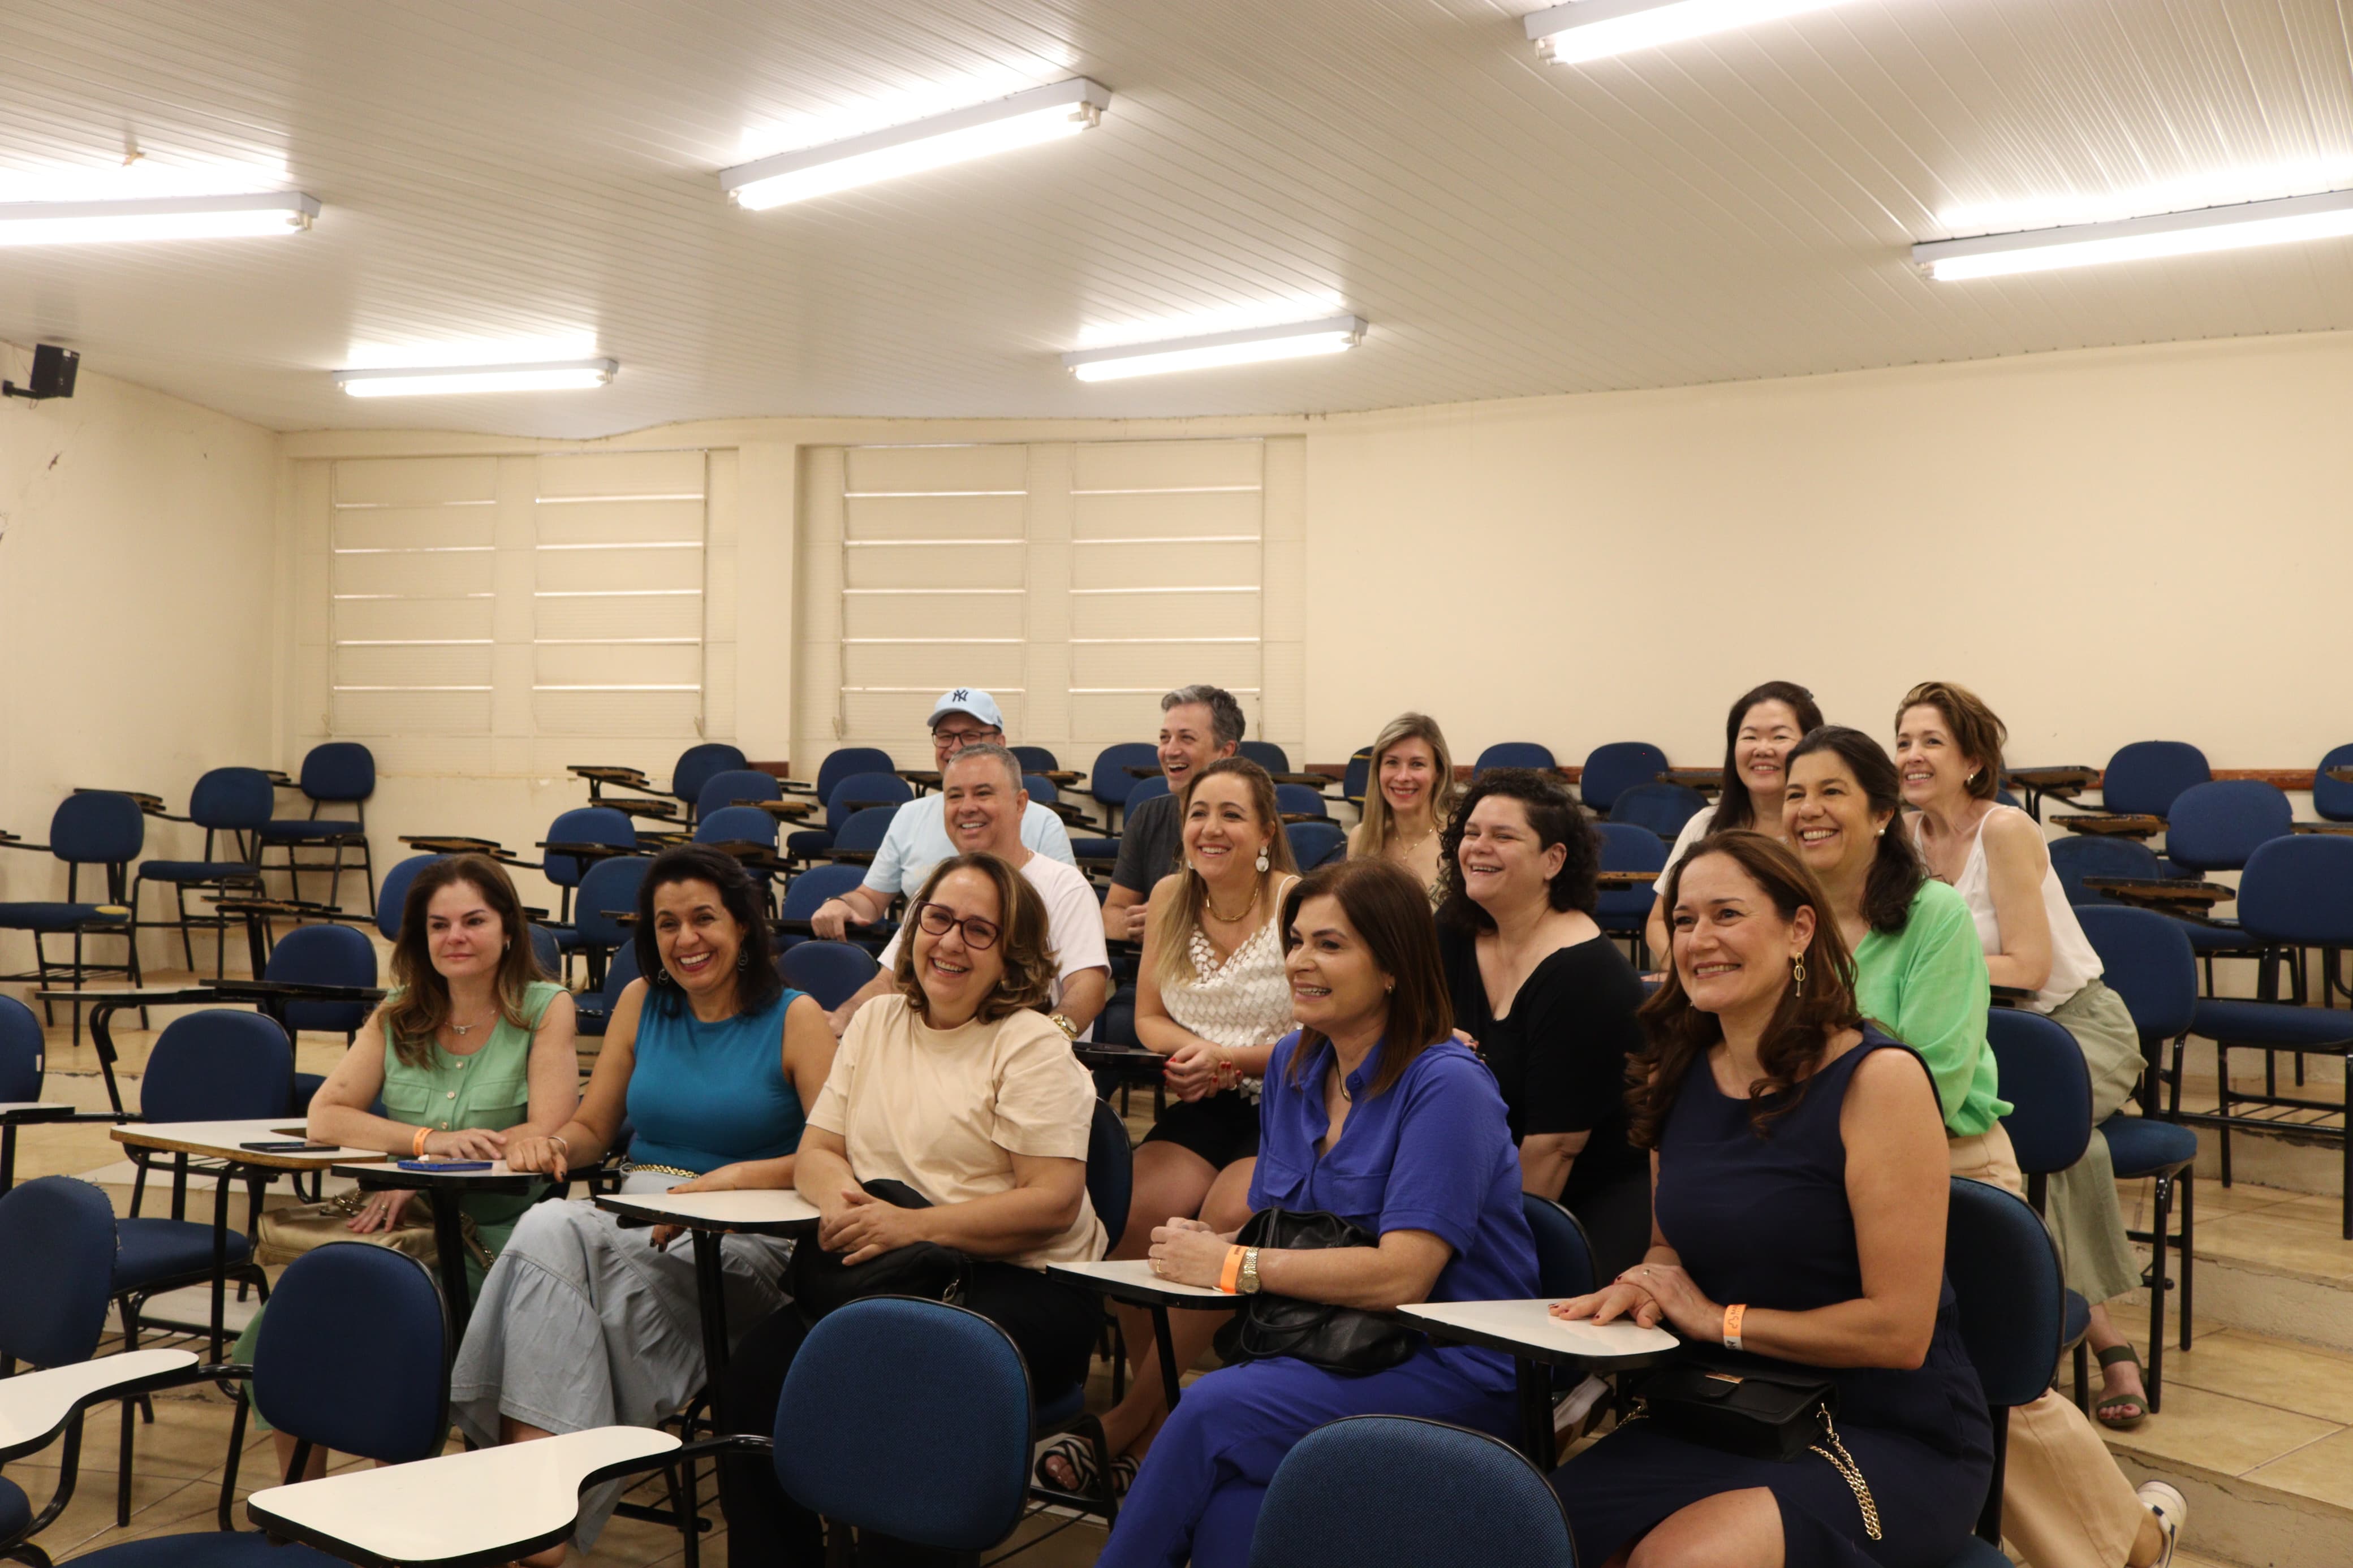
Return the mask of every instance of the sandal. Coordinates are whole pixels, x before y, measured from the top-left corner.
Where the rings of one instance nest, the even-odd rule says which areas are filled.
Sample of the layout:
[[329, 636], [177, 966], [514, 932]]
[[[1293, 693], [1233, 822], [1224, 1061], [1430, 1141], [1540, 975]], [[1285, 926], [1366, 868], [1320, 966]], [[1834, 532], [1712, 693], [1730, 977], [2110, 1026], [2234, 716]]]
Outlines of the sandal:
[[[2095, 1419], [2103, 1426], [2112, 1430], [2126, 1431], [2141, 1426], [2148, 1413], [2145, 1394], [2120, 1394], [2097, 1397], [2092, 1402]], [[2113, 1364], [2130, 1362], [2137, 1372], [2141, 1369], [2141, 1363], [2134, 1347], [2127, 1342], [2095, 1352], [2097, 1363], [2104, 1369]], [[2119, 1410], [2120, 1414], [2107, 1414], [2112, 1409]]]
[[[1102, 1475], [1096, 1463], [1093, 1445], [1074, 1435], [1065, 1435], [1044, 1445], [1033, 1470], [1033, 1480], [1042, 1489], [1071, 1496], [1095, 1498], [1103, 1496]], [[1112, 1497], [1124, 1499], [1137, 1472], [1138, 1462], [1133, 1456], [1120, 1455], [1112, 1463]], [[1048, 1468], [1059, 1459], [1072, 1479], [1067, 1483]]]

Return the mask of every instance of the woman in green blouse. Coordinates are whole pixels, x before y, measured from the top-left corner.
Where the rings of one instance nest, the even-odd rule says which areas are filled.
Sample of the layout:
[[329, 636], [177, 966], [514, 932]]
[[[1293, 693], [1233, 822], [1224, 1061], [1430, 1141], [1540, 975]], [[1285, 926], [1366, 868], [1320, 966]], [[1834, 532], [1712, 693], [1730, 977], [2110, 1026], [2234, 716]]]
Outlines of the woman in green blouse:
[[[395, 984], [313, 1099], [307, 1126], [311, 1139], [409, 1158], [499, 1159], [512, 1138], [551, 1135], [573, 1115], [578, 1100], [574, 1004], [560, 984], [541, 976], [516, 892], [500, 866], [470, 854], [438, 861], [420, 871], [408, 889], [391, 965]], [[533, 1195], [476, 1194], [461, 1204], [481, 1254], [468, 1247], [469, 1291], [479, 1290], [487, 1263], [501, 1247]], [[356, 1239], [396, 1227], [416, 1191], [364, 1194], [345, 1225]], [[249, 1360], [254, 1326], [239, 1341], [238, 1360]], [[291, 1444], [280, 1437], [281, 1463], [290, 1458]]]

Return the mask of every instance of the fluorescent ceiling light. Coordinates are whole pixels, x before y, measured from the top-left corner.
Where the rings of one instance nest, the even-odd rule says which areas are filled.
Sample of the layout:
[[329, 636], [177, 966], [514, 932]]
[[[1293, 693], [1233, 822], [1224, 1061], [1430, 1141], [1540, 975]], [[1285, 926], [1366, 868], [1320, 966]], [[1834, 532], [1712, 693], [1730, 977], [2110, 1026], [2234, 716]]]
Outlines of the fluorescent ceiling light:
[[14, 246], [111, 241], [231, 237], [297, 233], [308, 229], [322, 208], [317, 199], [293, 191], [262, 194], [69, 202], [32, 202], [0, 205], [0, 245]]
[[1911, 256], [1935, 279], [1951, 281], [2162, 257], [2235, 249], [2353, 235], [2353, 191], [2341, 191], [2107, 222], [1915, 244]]
[[1525, 34], [1555, 65], [1576, 64], [1824, 8], [1841, 0], [1575, 0], [1525, 16]]
[[1032, 89], [998, 100], [805, 150], [786, 153], [722, 171], [721, 183], [730, 200], [747, 209], [764, 209], [1079, 133], [1096, 125], [1112, 95], [1107, 89], [1082, 77]]
[[1081, 381], [1099, 381], [1218, 366], [1298, 358], [1345, 352], [1360, 342], [1367, 323], [1358, 316], [1343, 315], [1313, 321], [1225, 332], [1185, 339], [1071, 352], [1061, 356], [1065, 365]]
[[346, 394], [360, 397], [468, 394], [498, 392], [588, 389], [610, 383], [617, 370], [617, 362], [607, 357], [547, 363], [463, 366], [441, 368], [397, 368], [340, 370], [333, 374]]

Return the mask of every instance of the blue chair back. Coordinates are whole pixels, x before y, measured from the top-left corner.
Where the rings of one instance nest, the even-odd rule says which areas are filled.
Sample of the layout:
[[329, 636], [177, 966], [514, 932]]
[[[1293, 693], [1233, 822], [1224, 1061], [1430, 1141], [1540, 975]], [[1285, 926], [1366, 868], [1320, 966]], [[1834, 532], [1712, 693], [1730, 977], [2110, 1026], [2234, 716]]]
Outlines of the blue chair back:
[[2112, 904], [2078, 908], [2073, 912], [2103, 963], [2105, 984], [2124, 1001], [2144, 1041], [2177, 1038], [2189, 1030], [2200, 994], [2196, 956], [2182, 922], [2151, 910]]
[[602, 950], [626, 946], [632, 941], [631, 929], [612, 919], [609, 912], [635, 912], [638, 889], [652, 861], [649, 857], [630, 856], [600, 860], [586, 869], [575, 898], [575, 928], [583, 945]]
[[781, 1487], [800, 1506], [831, 1521], [937, 1550], [976, 1553], [1005, 1539], [1021, 1520], [1027, 1500], [1032, 1428], [1030, 1384], [1020, 1353], [1002, 1329], [975, 1312], [934, 1301], [879, 1296], [852, 1301], [818, 1321], [791, 1363], [776, 1409], [774, 1465]]
[[1669, 784], [1651, 783], [1631, 786], [1620, 792], [1614, 801], [1610, 815], [1611, 821], [1647, 828], [1663, 840], [1672, 841], [1691, 817], [1706, 807], [1706, 798], [1694, 788]]
[[[358, 929], [342, 924], [324, 923], [296, 927], [279, 939], [268, 960], [263, 978], [285, 984], [374, 986], [379, 974], [375, 947]], [[349, 1034], [364, 1023], [372, 1005], [365, 1003], [293, 1001], [285, 1005], [286, 1026], [292, 1031], [309, 1030]]]
[[744, 752], [733, 745], [719, 742], [707, 742], [688, 748], [681, 754], [672, 769], [670, 792], [674, 797], [691, 806], [699, 800], [703, 787], [713, 775], [724, 772], [746, 769], [747, 762]]
[[1524, 1211], [1534, 1236], [1538, 1268], [1539, 1293], [1548, 1297], [1565, 1297], [1589, 1294], [1597, 1289], [1596, 1272], [1589, 1242], [1581, 1223], [1562, 1205], [1535, 1194], [1522, 1193]]
[[1347, 802], [1361, 805], [1370, 787], [1372, 755], [1370, 748], [1364, 748], [1352, 754], [1344, 770], [1342, 784], [1342, 797]]
[[869, 772], [848, 774], [838, 782], [826, 798], [827, 826], [838, 835], [853, 811], [881, 805], [896, 805], [913, 798], [913, 792], [907, 782], [888, 772]]
[[2047, 1016], [2020, 1008], [1994, 1008], [1988, 1013], [1987, 1033], [1996, 1061], [2000, 1093], [2015, 1107], [2004, 1120], [2021, 1171], [2030, 1175], [2046, 1175], [2068, 1168], [2081, 1159], [2093, 1134], [2091, 1084], [2082, 1048], [2065, 1028]]
[[1119, 1245], [1133, 1199], [1133, 1146], [1124, 1121], [1106, 1100], [1096, 1100], [1091, 1128], [1085, 1183], [1090, 1202], [1106, 1231], [1106, 1252]]
[[210, 770], [201, 775], [192, 792], [189, 816], [195, 824], [212, 831], [253, 832], [266, 825], [273, 817], [275, 792], [268, 775], [260, 770], [248, 767], [227, 767]]
[[45, 1065], [45, 1034], [37, 1018], [26, 1005], [12, 996], [0, 996], [0, 1102], [33, 1102], [40, 1100]]
[[375, 781], [375, 767], [371, 750], [357, 742], [325, 742], [312, 748], [304, 758], [298, 779], [302, 794], [316, 803], [353, 803], [371, 797]]
[[1060, 801], [1059, 789], [1051, 780], [1039, 773], [1023, 773], [1021, 779], [1023, 788], [1034, 803], [1050, 807]]
[[1237, 746], [1237, 754], [1258, 764], [1273, 775], [1293, 772], [1287, 753], [1282, 746], [1271, 742], [1261, 740], [1241, 740]]
[[1157, 796], [1168, 795], [1172, 793], [1165, 774], [1135, 779], [1124, 804], [1126, 809], [1131, 810]]
[[44, 1368], [78, 1364], [91, 1358], [104, 1331], [112, 1290], [117, 1248], [116, 1217], [110, 1199], [94, 1185], [66, 1176], [45, 1176], [19, 1184], [0, 1200], [0, 1276], [10, 1283], [0, 1294], [0, 1353]]
[[[1096, 1040], [1102, 1044], [1137, 1047], [1141, 1043], [1134, 1032], [1134, 990], [1130, 986], [1115, 991], [1096, 1020], [1094, 1031]], [[1107, 1227], [1113, 1222], [1106, 1216]]]
[[403, 915], [409, 889], [417, 876], [425, 867], [448, 857], [438, 854], [419, 854], [403, 860], [387, 870], [379, 889], [375, 917], [377, 929], [386, 941], [396, 942], [399, 938]]
[[829, 800], [835, 787], [844, 779], [855, 773], [892, 773], [897, 765], [889, 752], [872, 747], [849, 747], [838, 749], [828, 753], [820, 763], [814, 784], [816, 796], [821, 801]]
[[866, 868], [851, 865], [816, 865], [799, 873], [787, 885], [780, 911], [780, 919], [807, 921], [826, 900], [842, 895], [861, 884]]
[[445, 1366], [449, 1336], [447, 1316], [431, 1275], [420, 1262], [396, 1250], [355, 1241], [328, 1243], [294, 1259], [273, 1292], [254, 1344], [251, 1392], [255, 1406], [276, 1429], [318, 1446], [393, 1465], [420, 1460], [440, 1453], [448, 1429]]
[[2259, 847], [2250, 858], [2241, 879], [2237, 906], [2242, 928], [2260, 941], [2283, 946], [2353, 947], [2353, 838], [2331, 834], [2279, 837]]
[[1507, 742], [1491, 745], [1480, 753], [1473, 766], [1473, 777], [1495, 768], [1525, 768], [1548, 772], [1556, 768], [1556, 760], [1547, 747], [1536, 742]]
[[1279, 813], [1289, 815], [1300, 815], [1320, 819], [1329, 817], [1325, 798], [1315, 789], [1305, 784], [1280, 784], [1275, 786]]
[[1250, 1568], [1430, 1568], [1442, 1564], [1477, 1564], [1481, 1568], [1576, 1568], [1577, 1559], [1562, 1504], [1544, 1475], [1519, 1451], [1487, 1435], [1413, 1416], [1371, 1415], [1346, 1418], [1320, 1426], [1293, 1446], [1275, 1470], [1258, 1516], [1250, 1552]]
[[758, 807], [729, 805], [702, 812], [692, 840], [700, 845], [741, 842], [759, 844], [772, 850], [777, 846], [778, 820]]
[[2166, 856], [2182, 868], [2196, 872], [2242, 868], [2253, 851], [2261, 844], [2293, 833], [2293, 809], [2285, 794], [2266, 781], [2232, 780], [2193, 784], [2179, 794], [2167, 815]]
[[1607, 816], [1619, 795], [1629, 788], [1659, 781], [1657, 777], [1670, 766], [1663, 750], [1649, 742], [1613, 742], [1598, 747], [1586, 758], [1580, 776], [1580, 797], [1587, 806]]
[[1989, 1401], [1993, 1405], [2014, 1406], [2031, 1403], [2049, 1389], [2061, 1352], [2065, 1311], [2059, 1260], [2049, 1229], [2027, 1204], [2000, 1187], [1962, 1178], [1950, 1179], [1946, 1272], [1956, 1295], [1960, 1335]]
[[835, 836], [834, 849], [851, 852], [866, 852], [879, 849], [896, 815], [897, 807], [893, 805], [879, 805], [861, 809], [851, 815], [839, 825]]
[[2108, 812], [2168, 816], [2176, 799], [2189, 787], [2211, 781], [2211, 773], [2204, 754], [2196, 746], [2178, 742], [2152, 741], [2128, 743], [2112, 756], [2104, 773], [2102, 789], [2103, 808]]
[[1124, 807], [1138, 780], [1124, 770], [1129, 766], [1158, 767], [1157, 747], [1142, 742], [1111, 745], [1098, 753], [1088, 776], [1088, 792], [1099, 804]]
[[1347, 849], [1346, 834], [1337, 824], [1325, 820], [1284, 825], [1284, 833], [1291, 846], [1295, 861], [1303, 873], [1346, 858]]
[[[1599, 846], [1599, 868], [1607, 871], [1661, 871], [1665, 867], [1667, 842], [1646, 826], [1607, 820], [1592, 826]], [[1656, 896], [1648, 885], [1627, 888], [1602, 888], [1597, 892], [1596, 921], [1612, 935], [1638, 934], [1643, 931]]]
[[780, 800], [784, 792], [776, 776], [758, 770], [731, 769], [712, 774], [703, 784], [696, 798], [695, 814], [698, 818], [706, 817], [718, 810], [730, 807], [739, 801]]
[[[631, 817], [610, 806], [588, 806], [565, 811], [553, 821], [545, 837], [548, 842], [598, 845], [634, 850], [638, 846], [638, 836]], [[543, 876], [558, 888], [577, 888], [586, 867], [575, 857], [549, 853], [543, 858]]]
[[106, 791], [90, 791], [69, 795], [59, 804], [51, 819], [49, 841], [52, 853], [60, 860], [74, 864], [125, 864], [137, 858], [143, 847], [145, 817], [130, 795]]
[[781, 956], [780, 969], [786, 985], [807, 994], [829, 1012], [839, 1007], [872, 977], [879, 966], [873, 954], [849, 942], [808, 939], [786, 949]]
[[1047, 748], [1031, 745], [1017, 745], [1008, 748], [1025, 773], [1040, 773], [1061, 771], [1055, 753]]
[[2353, 768], [2353, 742], [2333, 748], [2324, 757], [2315, 774], [2312, 795], [2316, 813], [2324, 819], [2333, 821], [2353, 821], [2353, 782], [2329, 777], [2330, 769]]
[[555, 979], [563, 975], [564, 964], [561, 944], [554, 931], [545, 926], [533, 922], [528, 928], [534, 958], [540, 969], [542, 978]]
[[288, 1036], [274, 1020], [256, 1013], [227, 1009], [207, 1009], [182, 1016], [167, 1025], [153, 1047], [141, 1081], [140, 1117], [153, 1122], [249, 1120], [286, 1115], [293, 1092], [293, 1054]]
[[2126, 907], [2108, 895], [2086, 887], [2086, 878], [2156, 879], [2164, 872], [2157, 854], [2143, 842], [2127, 838], [2093, 835], [2068, 835], [2051, 841], [2047, 847], [2051, 863], [2069, 903], [2075, 906], [2106, 905]]

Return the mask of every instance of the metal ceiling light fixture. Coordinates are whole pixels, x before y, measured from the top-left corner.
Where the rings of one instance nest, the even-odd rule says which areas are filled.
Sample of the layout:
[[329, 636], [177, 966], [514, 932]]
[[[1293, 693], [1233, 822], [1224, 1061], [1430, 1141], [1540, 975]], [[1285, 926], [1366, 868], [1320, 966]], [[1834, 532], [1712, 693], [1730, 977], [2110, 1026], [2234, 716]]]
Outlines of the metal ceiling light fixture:
[[1525, 16], [1525, 36], [1536, 43], [1540, 54], [1556, 65], [1576, 64], [1829, 7], [1842, 0], [1575, 0]]
[[589, 389], [609, 384], [617, 371], [617, 361], [607, 357], [553, 363], [425, 368], [339, 369], [333, 376], [347, 395], [357, 397], [472, 394], [500, 392]]
[[721, 171], [721, 184], [730, 201], [746, 209], [760, 210], [1076, 134], [1096, 126], [1112, 96], [1108, 89], [1082, 77], [1031, 89], [997, 100], [811, 148], [782, 153]]
[[236, 237], [300, 233], [310, 228], [322, 205], [315, 197], [289, 191], [262, 194], [156, 197], [124, 200], [20, 202], [0, 204], [0, 246]]
[[2206, 253], [2353, 235], [2353, 189], [2103, 222], [1915, 244], [1911, 257], [1934, 280], [1953, 281], [2164, 257]]
[[1197, 337], [1071, 352], [1061, 355], [1064, 365], [1081, 381], [1102, 381], [1179, 371], [1337, 353], [1358, 344], [1367, 326], [1366, 320], [1354, 315], [1342, 315], [1312, 321], [1209, 334]]

